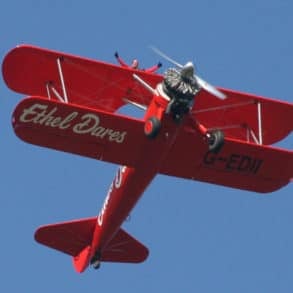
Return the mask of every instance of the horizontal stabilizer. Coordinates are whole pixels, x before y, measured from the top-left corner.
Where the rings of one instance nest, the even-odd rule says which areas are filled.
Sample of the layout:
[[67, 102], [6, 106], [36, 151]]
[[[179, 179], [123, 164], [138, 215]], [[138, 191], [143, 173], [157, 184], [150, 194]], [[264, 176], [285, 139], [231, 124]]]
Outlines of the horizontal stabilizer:
[[148, 249], [142, 244], [122, 229], [120, 229], [113, 239], [110, 242], [102, 253], [101, 261], [114, 262], [139, 263], [144, 261], [148, 256]]
[[[73, 263], [77, 272], [83, 272], [89, 264], [93, 251], [91, 251], [92, 247], [92, 240], [97, 220], [96, 216], [93, 218], [89, 218], [42, 226], [35, 233], [35, 238], [37, 242], [67, 254], [73, 257]], [[113, 238], [101, 252], [101, 261], [112, 262], [138, 263], [144, 261], [148, 255], [148, 249], [142, 244], [123, 230], [120, 228]]]
[[35, 240], [40, 243], [47, 246], [73, 256], [77, 256], [84, 248], [91, 244], [94, 231], [96, 223], [96, 217], [92, 217], [94, 218], [83, 219], [71, 221], [43, 226], [37, 229], [35, 233]]

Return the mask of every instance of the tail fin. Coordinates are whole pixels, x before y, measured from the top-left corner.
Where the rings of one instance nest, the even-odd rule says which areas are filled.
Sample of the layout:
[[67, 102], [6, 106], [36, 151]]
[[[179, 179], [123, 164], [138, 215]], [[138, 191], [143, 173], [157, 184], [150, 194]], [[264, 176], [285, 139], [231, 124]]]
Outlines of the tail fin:
[[[96, 217], [92, 218], [78, 220], [48, 225], [40, 227], [35, 233], [35, 238], [37, 242], [63, 252], [72, 256], [74, 265], [77, 272], [83, 272], [89, 264], [91, 255], [91, 247], [93, 234], [96, 226]], [[101, 252], [101, 261], [136, 263], [142, 262], [148, 257], [148, 249], [134, 238], [120, 228], [113, 238]]]

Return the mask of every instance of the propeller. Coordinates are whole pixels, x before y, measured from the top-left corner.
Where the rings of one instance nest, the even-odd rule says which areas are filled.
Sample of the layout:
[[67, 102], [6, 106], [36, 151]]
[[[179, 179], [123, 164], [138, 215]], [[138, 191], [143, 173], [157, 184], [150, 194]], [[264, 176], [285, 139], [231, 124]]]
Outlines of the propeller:
[[199, 86], [211, 94], [222, 100], [226, 98], [226, 95], [210, 84], [204, 80], [196, 74], [195, 73], [194, 66], [192, 62], [188, 62], [184, 65], [181, 64], [176, 61], [158, 49], [158, 48], [151, 46], [150, 48], [157, 54], [166, 60], [173, 64], [181, 70], [180, 72], [183, 77], [194, 77], [196, 80]]

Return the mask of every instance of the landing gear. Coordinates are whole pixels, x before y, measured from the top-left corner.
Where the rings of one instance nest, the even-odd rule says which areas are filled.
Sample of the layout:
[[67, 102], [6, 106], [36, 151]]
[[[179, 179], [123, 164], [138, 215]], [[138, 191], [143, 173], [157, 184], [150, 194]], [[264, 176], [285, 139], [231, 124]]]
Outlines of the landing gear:
[[93, 257], [90, 262], [90, 263], [94, 269], [99, 269], [101, 265], [101, 260], [100, 262], [101, 257], [99, 252], [97, 252]]
[[206, 136], [207, 138], [209, 149], [210, 151], [214, 153], [218, 153], [222, 148], [224, 144], [224, 133], [220, 130], [214, 130], [207, 132]]
[[147, 137], [152, 139], [156, 137], [157, 136], [159, 132], [161, 127], [161, 123], [159, 119], [153, 116], [146, 120], [144, 128], [144, 132]]
[[101, 264], [102, 263], [98, 260], [96, 261], [93, 263], [92, 262], [92, 267], [97, 270], [98, 269], [100, 268]]

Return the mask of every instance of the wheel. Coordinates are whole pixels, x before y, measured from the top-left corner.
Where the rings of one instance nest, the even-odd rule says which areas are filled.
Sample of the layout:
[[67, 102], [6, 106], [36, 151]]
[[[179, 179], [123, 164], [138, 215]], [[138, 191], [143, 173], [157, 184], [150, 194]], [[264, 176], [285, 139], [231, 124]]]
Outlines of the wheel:
[[101, 263], [98, 259], [97, 261], [93, 262], [92, 265], [95, 270], [99, 269], [101, 265]]
[[211, 152], [218, 153], [222, 148], [224, 144], [224, 133], [220, 130], [214, 130], [207, 133], [207, 134], [209, 149]]
[[157, 136], [160, 130], [161, 126], [161, 122], [156, 117], [152, 116], [146, 120], [144, 128], [144, 132], [146, 136], [153, 139], [154, 138]]
[[100, 268], [101, 264], [101, 260], [100, 262], [101, 256], [99, 252], [96, 252], [96, 253], [91, 260], [90, 263], [95, 270], [96, 268], [96, 270]]

